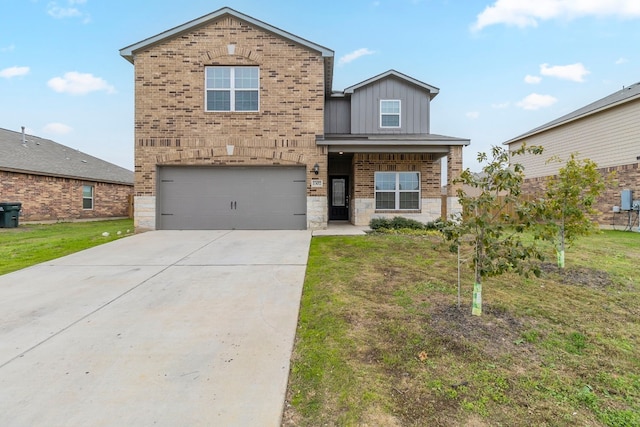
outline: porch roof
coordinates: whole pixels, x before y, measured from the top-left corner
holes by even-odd
[[[450,146],[466,146],[470,144],[470,140],[466,139],[434,134],[402,135],[344,135],[332,134],[316,140],[317,145],[322,146],[328,146],[328,152],[367,153],[439,153],[443,155],[448,154]]]

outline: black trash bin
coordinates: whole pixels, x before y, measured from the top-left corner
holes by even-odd
[[[0,202],[0,228],[14,228],[18,227],[19,223],[19,213],[21,209],[21,203],[17,202],[10,203],[8,202]]]

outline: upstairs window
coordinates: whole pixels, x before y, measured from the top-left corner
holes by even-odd
[[[254,112],[258,111],[259,105],[259,67],[242,67],[212,66],[205,69],[206,79],[206,111],[233,112],[247,111]]]
[[[93,209],[94,201],[94,186],[90,185],[84,185],[83,188],[83,209],[86,210],[91,210]]]
[[[380,100],[380,128],[400,128],[401,124],[401,100]]]
[[[420,174],[417,172],[375,172],[375,204],[377,210],[416,210],[420,209]]]

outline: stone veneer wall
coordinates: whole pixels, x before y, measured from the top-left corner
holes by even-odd
[[[40,175],[0,171],[0,202],[21,202],[22,206],[20,221],[61,221],[83,219],[119,217],[128,217],[129,205],[128,198],[133,192],[133,185],[105,183],[68,178],[45,176]],[[94,185],[94,208],[89,210],[83,209],[83,185]]]
[[[135,53],[135,186],[136,206],[145,206],[136,210],[136,222],[139,228],[155,229],[156,172],[159,165],[261,165],[304,165],[308,171],[307,198],[327,198],[327,150],[316,145],[316,135],[323,135],[324,103],[324,61],[321,54],[244,23],[233,17],[225,16],[216,21]],[[259,112],[205,112],[205,67],[214,65],[235,66],[250,65],[260,67],[260,93]],[[308,205],[308,227],[326,226],[318,216],[316,202]],[[311,178],[324,180],[325,186],[311,189]],[[321,168],[317,176],[310,171],[316,162]]]

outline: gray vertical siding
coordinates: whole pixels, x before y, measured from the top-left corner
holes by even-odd
[[[334,98],[332,99],[328,99],[325,104],[325,133],[330,134],[350,134],[351,130],[350,126],[351,122],[351,112],[349,98]]]
[[[351,133],[356,134],[419,134],[429,133],[429,94],[423,90],[391,77],[358,89],[351,95]],[[397,129],[381,129],[379,125],[379,108],[381,99],[401,99],[401,127]]]

